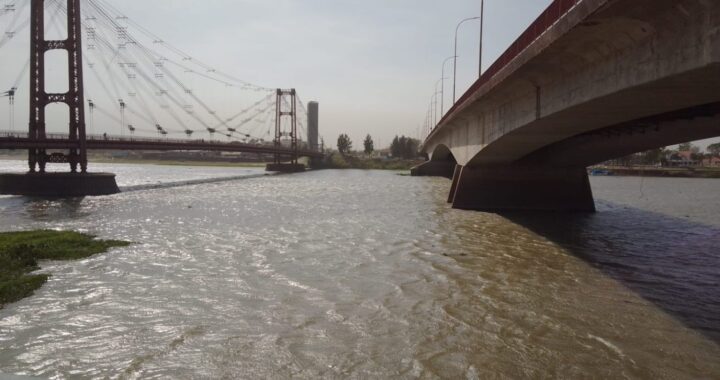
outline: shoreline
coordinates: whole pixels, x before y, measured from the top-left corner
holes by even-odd
[[[99,240],[93,235],[69,231],[35,230],[36,231],[0,232],[0,309],[9,304],[16,302],[33,295],[35,291],[43,286],[52,275],[34,273],[41,269],[39,262],[46,260],[55,260],[64,261],[79,260],[107,252],[113,248],[130,246],[131,242],[115,240]]]
[[[594,176],[620,176],[643,177],[674,178],[689,178],[712,179],[720,179],[720,168],[669,168],[665,167],[661,168],[657,167],[621,167],[599,166],[589,168],[590,172],[597,170],[605,173]]]

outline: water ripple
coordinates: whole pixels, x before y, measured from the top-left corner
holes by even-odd
[[[132,240],[137,244],[77,262],[45,262],[42,269],[53,277],[36,295],[0,310],[0,372],[58,378],[516,378],[553,377],[710,378],[720,376],[720,296],[718,282],[720,225],[699,207],[655,200],[673,195],[672,181],[645,190],[644,209],[632,208],[634,179],[603,179],[594,184],[602,213],[590,216],[498,215],[451,210],[446,203],[447,180],[411,178],[383,172],[328,171],[289,176],[263,176],[236,181],[215,182],[212,177],[241,175],[230,169],[198,170],[111,166],[134,191],[115,196],[69,201],[42,201],[11,197],[0,199],[0,229],[61,228],[92,232],[104,237]],[[181,187],[155,186],[152,181],[173,183],[189,176],[193,182]],[[704,203],[716,182],[698,186]],[[707,208],[717,216],[718,197]],[[689,209],[700,211],[686,218]]]

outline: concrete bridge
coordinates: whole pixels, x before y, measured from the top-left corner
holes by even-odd
[[[720,135],[720,0],[557,0],[470,89],[448,112],[427,138],[422,148],[431,160],[413,170],[413,175],[435,175],[453,178],[449,200],[455,208],[490,211],[513,210],[543,210],[594,211],[595,207],[586,167],[607,160],[646,150]]]

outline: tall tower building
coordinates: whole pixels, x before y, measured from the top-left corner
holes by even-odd
[[[313,150],[319,150],[319,103],[314,101],[308,103],[308,119],[307,123],[308,127],[308,140],[309,148]]]

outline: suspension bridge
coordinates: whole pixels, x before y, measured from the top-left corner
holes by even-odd
[[[0,174],[0,193],[26,195],[97,195],[117,192],[114,175],[105,173],[88,173],[88,150],[210,151],[255,153],[275,157],[267,170],[292,172],[305,170],[298,158],[320,159],[324,156],[318,140],[317,105],[306,106],[295,89],[283,89],[257,85],[223,72],[169,43],[120,11],[107,0],[12,0],[0,7],[0,55],[4,65],[0,80],[8,82],[8,90],[0,92],[0,97],[7,98],[7,128],[0,129],[0,149],[28,150],[28,174]],[[22,112],[20,93],[28,98],[27,131],[16,126],[17,112]],[[69,164],[69,173],[50,172],[49,165]],[[16,77],[3,77],[14,70]]]

